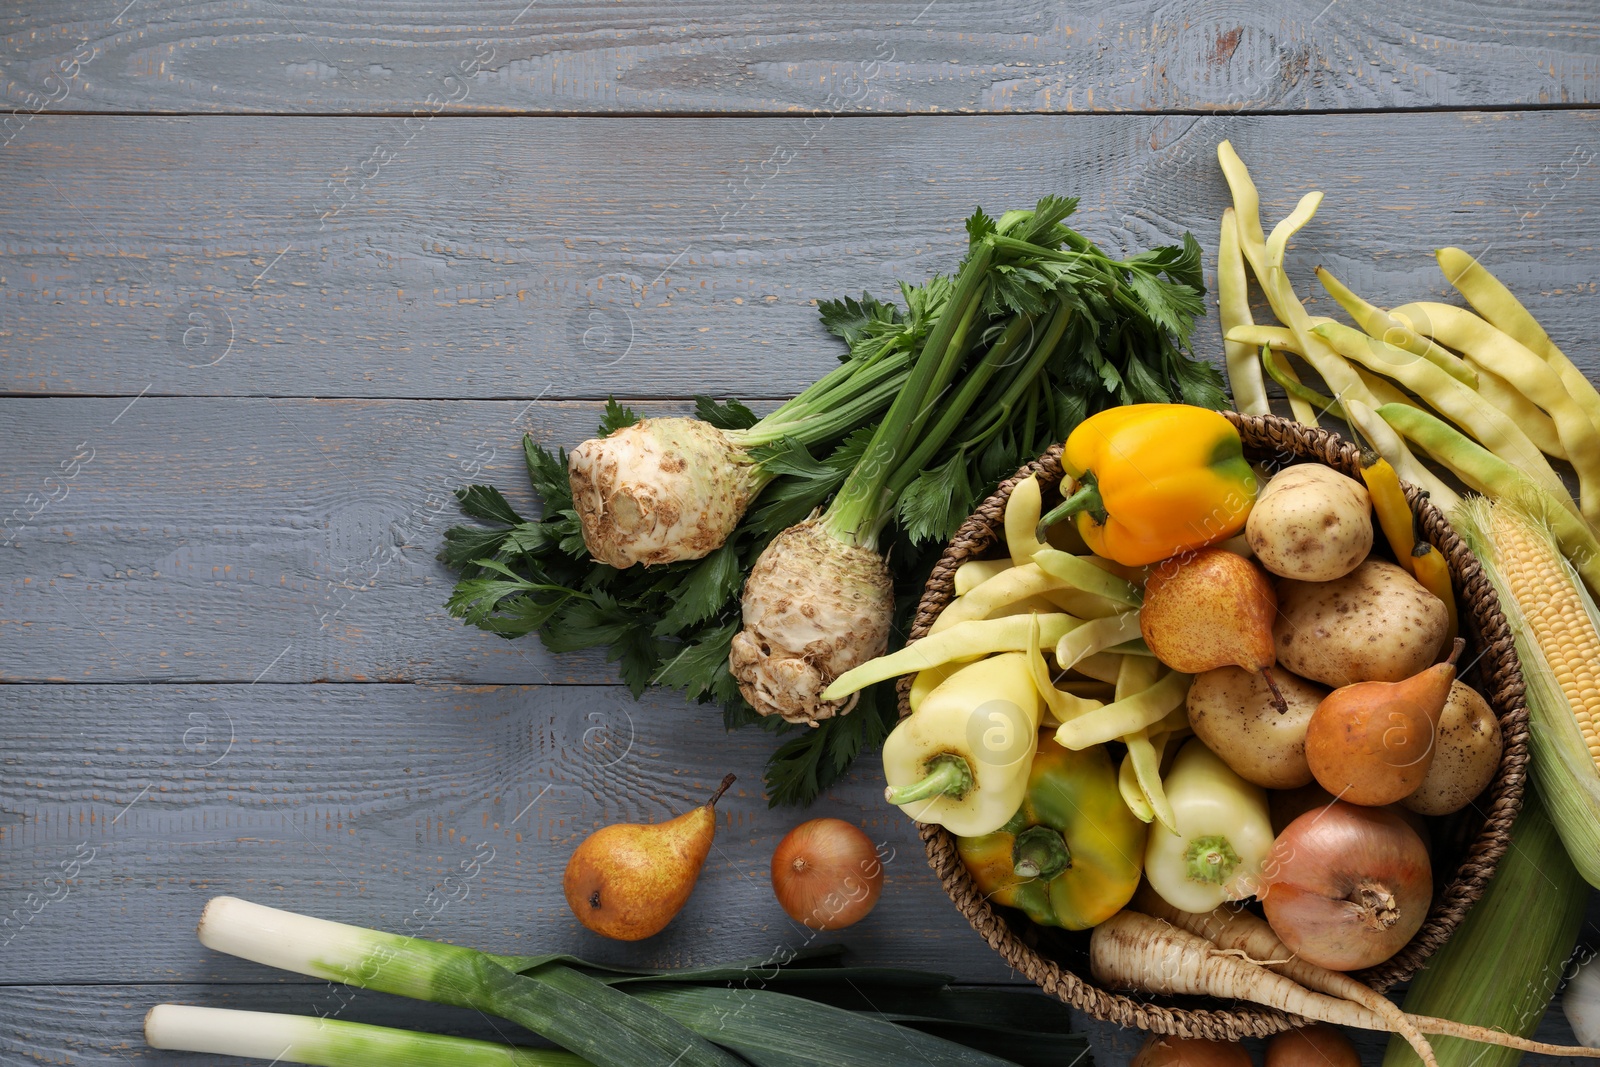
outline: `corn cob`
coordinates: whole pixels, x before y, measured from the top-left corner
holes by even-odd
[[[1493,509],[1491,538],[1496,546],[1496,565],[1530,631],[1555,676],[1583,736],[1585,746],[1600,771],[1600,636],[1580,593],[1548,535],[1542,535],[1511,507],[1499,506]]]
[[[1560,552],[1548,528],[1513,505],[1478,498],[1456,512],[1463,531],[1498,594],[1513,635],[1525,679],[1533,776],[1570,857],[1587,882],[1600,888],[1600,630],[1596,630],[1600,612]]]

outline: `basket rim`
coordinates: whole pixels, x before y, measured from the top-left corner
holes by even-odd
[[[1440,510],[1417,487],[1402,483],[1423,535],[1443,553],[1449,565],[1482,691],[1500,722],[1504,745],[1500,765],[1489,787],[1471,806],[1484,820],[1463,852],[1461,863],[1442,886],[1437,878],[1428,916],[1413,939],[1386,962],[1352,975],[1380,992],[1411,977],[1422,962],[1446,940],[1481,894],[1508,846],[1510,828],[1521,806],[1529,759],[1527,711],[1523,699],[1523,680],[1506,618],[1481,566]],[[1098,1019],[1178,1036],[1223,1040],[1266,1036],[1303,1024],[1304,1020],[1267,1007],[1212,1000],[1204,1007],[1178,1007],[1103,988],[1029,944],[1008,919],[979,892],[956,853],[953,834],[936,824],[916,823],[930,863],[945,891],[972,926],[1005,961],[1048,993]],[[920,599],[907,643],[922,638],[952,596],[955,568],[1001,541],[1004,509],[1015,484],[1036,473],[1047,486],[1062,480],[1060,443],[1004,481],[961,526],[935,565]],[[1277,467],[1308,460],[1323,463],[1359,480],[1359,447],[1335,433],[1272,415],[1249,416],[1222,412],[1240,432],[1247,456]],[[900,679],[899,715],[909,715],[909,679]],[[1025,930],[1029,924],[1020,917],[1013,920]]]

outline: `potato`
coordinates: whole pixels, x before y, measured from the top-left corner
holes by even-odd
[[[1274,575],[1304,581],[1331,581],[1352,572],[1368,555],[1373,544],[1370,497],[1364,485],[1318,462],[1292,466],[1275,475],[1260,493],[1247,519],[1245,535],[1257,561]]]
[[[1197,737],[1245,780],[1270,789],[1294,789],[1313,780],[1305,752],[1305,737],[1310,717],[1328,691],[1281,669],[1273,673],[1286,702],[1288,711],[1280,714],[1273,705],[1271,695],[1260,674],[1228,665],[1196,675],[1189,690],[1187,703],[1190,725]]]
[[[1433,761],[1418,791],[1399,802],[1411,811],[1430,816],[1450,814],[1466,806],[1488,786],[1498,768],[1503,748],[1502,732],[1492,708],[1479,693],[1458,680],[1453,683],[1436,731]]]
[[[1345,577],[1322,583],[1280,579],[1276,585],[1280,608],[1274,628],[1275,658],[1287,670],[1334,688],[1368,680],[1398,682],[1434,663],[1447,630],[1446,606],[1397,564],[1370,558]]]

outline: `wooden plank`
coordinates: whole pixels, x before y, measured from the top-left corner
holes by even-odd
[[[0,471],[0,499],[12,505],[0,539],[10,543],[0,587],[0,632],[6,651],[0,677],[10,681],[341,681],[441,679],[499,682],[616,682],[615,671],[597,655],[550,656],[534,638],[510,642],[461,625],[442,608],[455,579],[435,558],[445,529],[462,520],[451,492],[472,481],[498,484],[524,514],[537,514],[520,446],[525,431],[553,446],[571,446],[595,433],[601,406],[593,403],[444,402],[179,399],[139,398],[0,402],[0,436],[11,443]],[[683,413],[684,404],[639,406],[648,413]]]
[[[191,1067],[199,1061],[193,1055],[145,1049],[142,1029],[144,1013],[160,1002],[308,1015],[333,1013],[339,1019],[495,1041],[533,1044],[520,1028],[464,1010],[430,1005],[375,993],[318,986],[238,982],[224,985],[170,984],[0,987],[0,1053],[71,1067],[125,1067],[132,1057],[147,1067]],[[1116,1027],[1074,1014],[1089,1039],[1095,1067],[1127,1067],[1145,1035],[1141,1031]],[[1540,1041],[1569,1044],[1575,1040],[1558,1006],[1550,1008],[1534,1036]],[[1380,1063],[1386,1038],[1368,1031],[1346,1030],[1366,1065]],[[1538,1061],[1551,1067],[1581,1067],[1590,1060],[1552,1056]],[[1246,1042],[1259,1063],[1263,1042]]]
[[[779,948],[834,942],[787,920],[773,898],[767,870],[779,837],[807,816],[836,815],[859,825],[883,848],[886,883],[881,904],[847,936],[858,959],[958,972],[968,980],[1005,981],[1009,974],[943,896],[911,823],[881,800],[882,771],[868,758],[807,813],[768,809],[760,791],[760,767],[776,741],[761,731],[724,732],[719,711],[686,708],[670,694],[652,693],[638,706],[618,688],[383,685],[275,685],[252,686],[0,686],[0,720],[8,724],[0,802],[0,912],[6,983],[262,981],[261,967],[209,953],[192,936],[204,900],[224,893],[358,925],[401,930],[513,953],[571,951],[598,960],[676,966],[770,954]],[[561,897],[560,880],[570,850],[594,829],[616,821],[659,821],[699,803],[730,770],[741,779],[719,805],[717,840],[692,899],[668,930],[644,943],[607,942],[579,927]]]
[[[1600,19],[1584,0],[1493,5],[1405,0],[1380,6],[1304,0],[1279,6],[1124,0],[1109,5],[883,0],[867,4],[700,1],[674,5],[668,19],[657,4],[499,1],[472,5],[470,18],[449,6],[328,0],[288,7],[263,0],[227,5],[119,4],[28,0],[10,5],[0,27],[0,54],[9,106],[83,111],[400,112],[898,112],[1415,108],[1595,102],[1600,95]]]
[[[1281,218],[1308,187],[1329,192],[1322,217],[1300,236],[1290,264],[1305,293],[1316,262],[1329,262],[1377,299],[1411,299],[1444,289],[1427,253],[1446,242],[1482,251],[1563,341],[1592,338],[1600,324],[1589,261],[1600,234],[1600,167],[1591,166],[1600,117],[1591,112],[1339,116],[844,118],[810,129],[802,119],[454,119],[429,125],[411,142],[386,120],[42,116],[0,154],[10,193],[0,205],[0,389],[43,394],[589,398],[713,393],[790,396],[832,366],[838,349],[817,324],[814,299],[894,285],[953,267],[964,244],[960,222],[978,202],[996,211],[1064,191],[1084,197],[1078,225],[1114,250],[1171,240],[1191,228],[1209,248],[1227,193],[1211,153],[1229,136],[1258,173],[1268,216]],[[395,157],[364,182],[356,169],[377,149]],[[1218,338],[1205,328],[1200,344],[1214,355]]]

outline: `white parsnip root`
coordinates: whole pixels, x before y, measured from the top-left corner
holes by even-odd
[[[1237,949],[1275,972],[1307,988],[1363,1006],[1392,1024],[1389,1029],[1412,1045],[1426,1064],[1432,1061],[1418,1044],[1424,1034],[1463,1038],[1543,1054],[1600,1058],[1600,1049],[1555,1045],[1441,1018],[1409,1014],[1380,993],[1344,973],[1324,968],[1294,957],[1265,920],[1250,912],[1222,907],[1205,916],[1177,911],[1145,887],[1135,904],[1141,911],[1210,941],[1222,949]],[[1481,1034],[1495,1035],[1489,1042]]]
[[[1142,888],[1136,905],[1141,911],[1204,939],[1223,949],[1241,950],[1251,959],[1307,988],[1349,1001],[1369,1009],[1388,1023],[1390,1031],[1406,1039],[1427,1067],[1436,1067],[1433,1051],[1419,1029],[1398,1006],[1378,992],[1345,974],[1325,969],[1296,958],[1264,920],[1239,908],[1220,907],[1205,915],[1180,911],[1168,904],[1146,886]]]
[[[1309,976],[1308,965],[1292,959],[1280,941],[1275,946],[1248,932],[1238,940],[1241,947],[1224,947],[1159,918],[1126,909],[1093,929],[1090,944],[1091,969],[1096,980],[1109,987],[1161,994],[1206,996],[1255,1002],[1308,1020],[1402,1035],[1416,1045],[1389,1017],[1361,1004],[1309,989],[1280,972],[1292,966]],[[1553,1045],[1448,1020],[1406,1016],[1407,1023],[1416,1030],[1550,1055],[1600,1058],[1600,1049]],[[1436,1062],[1424,1039],[1417,1052],[1430,1066]],[[1323,972],[1317,983],[1335,985],[1327,980],[1335,972]],[[1273,960],[1270,968],[1253,960]]]

